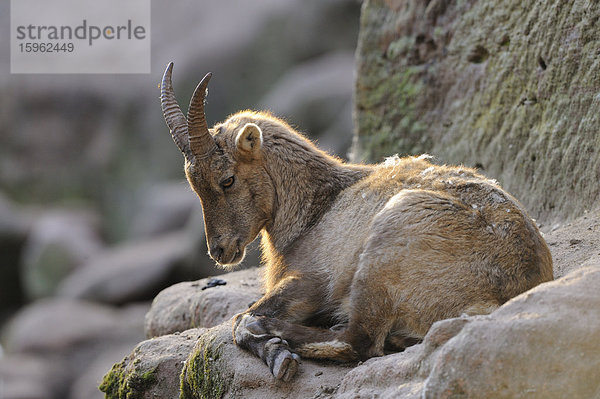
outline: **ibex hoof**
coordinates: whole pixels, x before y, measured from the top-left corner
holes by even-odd
[[[300,357],[296,354],[291,352],[287,342],[277,337],[273,337],[266,343],[267,351],[267,356],[266,360],[267,364],[270,368],[272,373],[275,378],[286,382],[291,380],[297,372],[300,361]]]

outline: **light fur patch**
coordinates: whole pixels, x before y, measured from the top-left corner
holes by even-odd
[[[323,359],[332,359],[342,361],[350,361],[356,359],[357,355],[356,353],[348,343],[337,340],[332,340],[334,341],[318,342],[304,344],[297,348],[297,353],[306,358]]]
[[[463,313],[469,316],[480,315],[485,315],[491,313],[496,310],[500,305],[496,302],[484,302],[478,303],[472,305],[465,309]]]

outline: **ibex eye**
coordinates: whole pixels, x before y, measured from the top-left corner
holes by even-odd
[[[221,182],[221,186],[224,188],[228,188],[232,186],[234,182],[234,176],[232,176],[226,179]]]

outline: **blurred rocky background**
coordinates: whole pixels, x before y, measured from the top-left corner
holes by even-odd
[[[168,62],[174,60],[174,88],[184,110],[196,84],[207,71],[213,72],[207,108],[208,122],[215,122],[242,108],[267,109],[289,121],[331,151],[345,158],[352,140],[352,99],[354,76],[354,53],[358,34],[360,2],[356,0],[276,0],[211,2],[184,0],[152,2],[152,73],[148,75],[11,75],[9,53],[10,1],[0,0],[0,134],[0,398],[103,398],[97,388],[104,374],[144,338],[143,319],[157,293],[174,283],[222,273],[207,256],[199,202],[184,181],[182,157],[173,143],[160,111],[157,85]],[[256,249],[245,262],[247,267],[259,265]]]

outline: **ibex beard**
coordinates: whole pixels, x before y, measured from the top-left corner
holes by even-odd
[[[440,166],[430,163],[427,156],[390,159],[379,165],[360,165],[345,163],[323,152],[280,119],[263,112],[240,111],[209,130],[203,113],[209,73],[195,90],[186,118],[177,104],[171,84],[172,62],[165,72],[161,86],[161,101],[164,115],[175,142],[184,155],[186,177],[202,203],[209,255],[221,265],[232,265],[242,261],[246,246],[260,234],[265,270],[265,295],[233,320],[233,336],[236,343],[262,359],[277,379],[289,380],[297,371],[300,357],[353,362],[400,350],[422,339],[435,321],[467,314],[484,314],[492,311],[511,298],[553,277],[551,255],[535,223],[529,218],[521,205],[495,182],[466,167]]]

